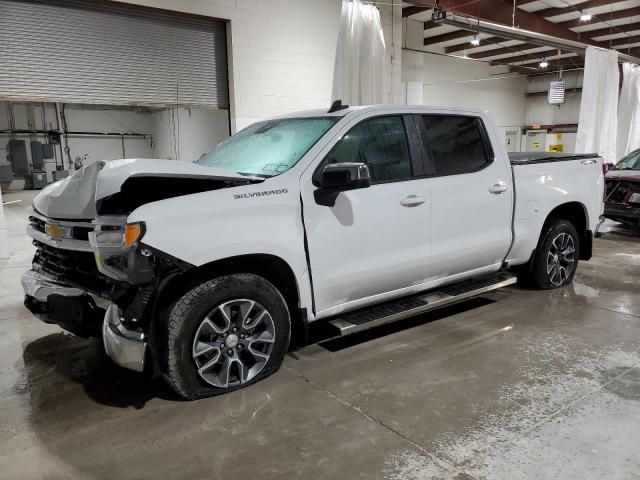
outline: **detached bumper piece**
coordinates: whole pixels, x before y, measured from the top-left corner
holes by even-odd
[[[606,217],[616,221],[624,220],[630,223],[637,223],[640,227],[640,206],[638,205],[617,204],[611,203],[605,203],[604,214]]]
[[[114,304],[110,304],[104,317],[103,328],[102,332],[105,350],[108,356],[117,364],[125,368],[140,372],[144,370],[146,348],[147,346],[145,335],[142,331],[127,329],[122,323],[119,308]]]
[[[25,305],[33,314],[46,323],[55,324],[70,332],[83,337],[99,336],[105,310],[99,306],[100,299],[96,300],[93,296],[80,289],[61,285],[34,271],[28,271],[23,275],[21,280],[25,296]]]

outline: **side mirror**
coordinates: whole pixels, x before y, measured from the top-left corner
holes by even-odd
[[[322,171],[321,177],[317,186],[321,189],[336,192],[370,187],[371,181],[369,170],[366,164],[362,163],[335,163],[326,165]]]

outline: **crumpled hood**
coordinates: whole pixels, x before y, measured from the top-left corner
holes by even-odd
[[[95,200],[99,200],[119,192],[123,183],[130,178],[137,177],[165,177],[222,180],[235,180],[248,181],[252,179],[257,180],[263,180],[257,178],[245,176],[229,171],[201,165],[195,163],[170,160],[146,159],[125,159],[104,162],[104,168],[100,171],[98,181],[95,190]]]
[[[178,178],[189,179],[231,181],[237,180],[244,183],[264,180],[257,177],[249,177],[225,170],[204,166],[194,163],[171,160],[149,159],[125,159],[119,160],[96,162],[77,171],[65,179],[47,186],[35,197],[33,205],[38,212],[50,218],[67,219],[93,219],[97,216],[96,202],[119,192],[127,179],[138,177]]]
[[[77,219],[90,220],[96,218],[95,193],[98,173],[103,166],[103,162],[97,162],[72,173],[69,177],[49,185],[42,190],[33,200],[33,206],[39,213],[49,218],[62,219]]]

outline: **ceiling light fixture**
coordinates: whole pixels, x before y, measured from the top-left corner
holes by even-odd
[[[548,67],[549,64],[548,63],[546,59],[547,58],[542,58],[539,64],[539,67],[544,69]]]
[[[477,34],[474,34],[473,38],[471,39],[470,44],[477,47],[478,46],[480,45],[480,40]]]
[[[591,21],[592,17],[592,15],[588,13],[587,12],[586,10],[582,10],[580,18],[580,21],[585,22]]]

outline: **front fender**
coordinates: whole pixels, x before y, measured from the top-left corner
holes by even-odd
[[[128,218],[129,222],[145,221],[146,232],[141,242],[197,267],[232,257],[254,254],[263,254],[275,256],[286,262],[294,273],[298,285],[301,305],[311,311],[311,288],[304,239],[304,229],[297,180],[289,181],[282,175],[258,184],[240,186],[177,197],[144,205],[135,210]]]

